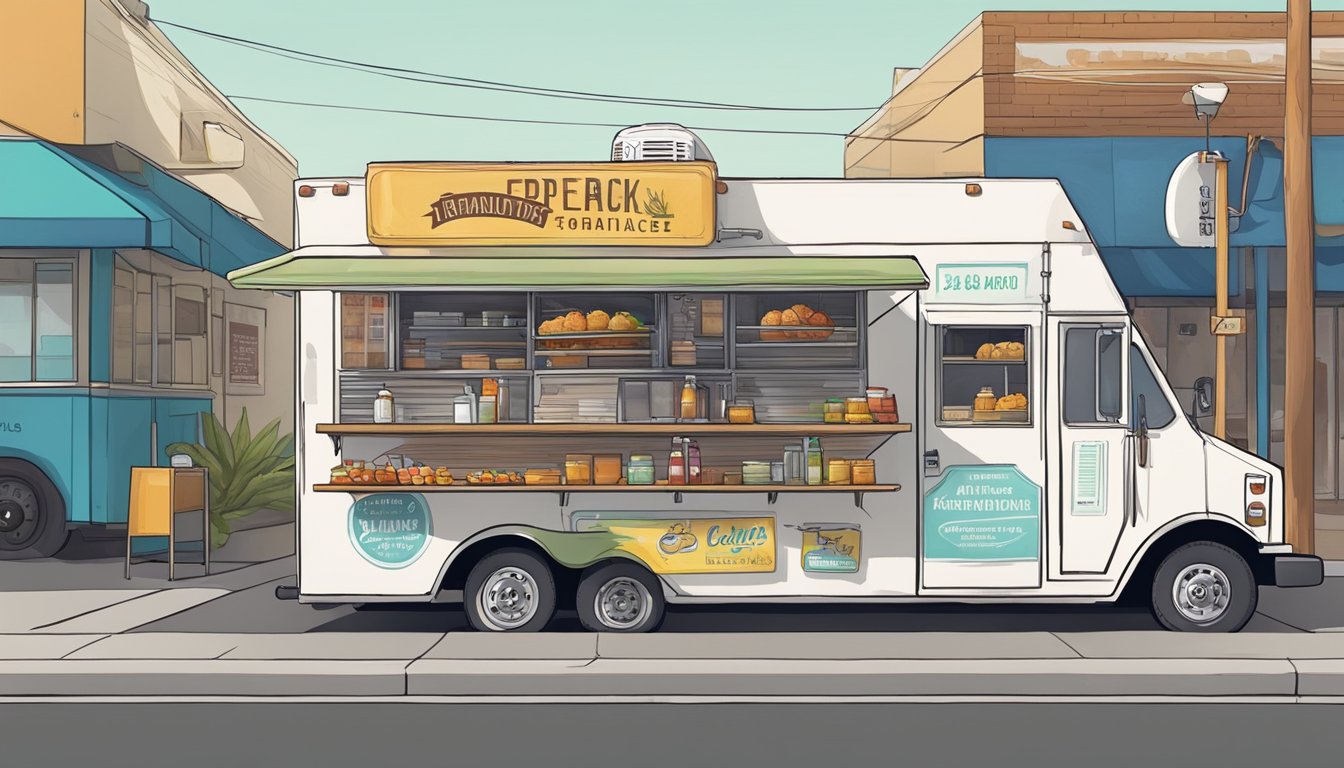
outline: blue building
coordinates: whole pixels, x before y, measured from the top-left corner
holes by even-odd
[[[167,444],[199,439],[201,414],[212,412],[230,423],[245,406],[253,420],[277,417],[292,423],[292,300],[279,295],[233,290],[222,277],[231,270],[285,252],[293,225],[288,195],[297,171],[293,160],[214,91],[135,7],[112,0],[26,5],[0,28],[0,45],[20,45],[35,59],[25,71],[0,70],[0,560],[47,555],[60,549],[74,526],[115,526],[126,523],[130,466],[167,465]],[[167,77],[108,81],[109,61],[122,55]],[[43,83],[18,82],[36,72],[48,72]]]
[[[1180,247],[1167,235],[1164,207],[1167,185],[1178,162],[1205,145],[1204,127],[1180,98],[1194,83],[1212,81],[1229,83],[1230,95],[1212,126],[1212,147],[1230,158],[1229,202],[1241,213],[1231,238],[1229,285],[1232,309],[1246,318],[1247,333],[1230,339],[1227,388],[1228,438],[1279,463],[1283,459],[1284,249],[1283,184],[1284,16],[1270,13],[1020,13],[983,13],[920,69],[897,69],[890,101],[851,133],[845,148],[847,177],[982,176],[1056,178],[1063,183],[1178,395],[1192,399],[1195,380],[1215,373],[1215,343],[1209,325],[1215,294],[1213,250]],[[1314,14],[1314,177],[1317,277],[1317,551],[1325,556],[1344,557],[1344,409],[1344,340],[1344,88],[1344,12]]]

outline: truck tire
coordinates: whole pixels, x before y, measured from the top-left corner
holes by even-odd
[[[1202,541],[1187,544],[1175,550],[1164,559],[1156,573],[1152,590],[1152,605],[1155,617],[1165,628],[1175,631],[1198,632],[1236,632],[1243,628],[1255,612],[1258,599],[1258,587],[1251,569],[1245,559],[1233,549],[1218,543]]]
[[[478,631],[538,632],[544,629],[554,615],[556,608],[556,589],[554,579],[548,564],[539,556],[528,550],[517,548],[505,548],[487,555],[472,568],[465,582],[463,601],[468,623]]]
[[[580,579],[576,597],[576,610],[581,623],[588,631],[637,633],[654,631],[661,623],[665,612],[665,602],[660,581],[647,569],[630,561],[595,565],[585,570]]]
[[[69,535],[66,525],[64,502],[57,488],[41,470],[26,461],[0,458],[0,560],[16,560],[49,557],[57,553],[65,544]]]

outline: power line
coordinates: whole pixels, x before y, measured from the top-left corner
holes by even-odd
[[[226,95],[230,100],[255,102],[305,107],[452,119],[503,123],[614,128],[620,129],[630,127],[630,123],[610,123],[519,118],[508,118],[493,116],[433,112],[414,110],[312,102],[245,95]],[[740,128],[686,125],[691,130],[707,132],[828,137],[846,138],[852,135],[844,132]],[[867,140],[912,143],[948,144],[957,142],[946,140],[905,138],[901,137],[875,137]]]
[[[169,21],[154,19],[156,24],[186,31],[228,43],[308,63],[353,70],[403,80],[444,86],[511,93],[551,98],[695,109],[741,111],[792,112],[845,112],[872,111],[874,106],[852,107],[793,107],[650,97],[551,88],[463,77],[414,69],[376,64],[320,54],[206,30]]]

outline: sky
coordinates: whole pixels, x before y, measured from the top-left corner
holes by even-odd
[[[852,111],[816,112],[699,109],[563,99],[408,81],[282,57],[162,24],[162,30],[225,95],[459,115],[631,125],[648,122],[676,122],[689,126],[844,134],[861,123],[890,93],[893,67],[919,67],[984,10],[1284,10],[1282,0],[1113,0],[1020,0],[994,6],[960,0],[850,0],[822,2],[787,0],[680,0],[658,3],[609,0],[299,0],[150,0],[151,19],[345,60],[467,78],[553,89],[764,106],[861,108]],[[236,98],[239,108],[297,157],[302,176],[363,175],[367,162],[418,160],[604,160],[616,128],[520,124],[291,105]],[[831,135],[786,135],[699,130],[725,176],[843,176],[843,137]],[[1314,1],[1315,10],[1344,10],[1344,0]]]

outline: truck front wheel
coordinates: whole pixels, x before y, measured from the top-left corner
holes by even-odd
[[[1258,599],[1258,588],[1250,566],[1240,554],[1225,545],[1206,541],[1190,543],[1180,547],[1167,556],[1157,570],[1152,591],[1152,604],[1155,617],[1168,630],[1195,632],[1235,632],[1243,628],[1255,612]]]
[[[463,597],[466,615],[471,626],[478,631],[507,631],[534,632],[542,630],[550,621],[556,610],[556,587],[550,568],[542,558],[530,551],[519,548],[505,548],[487,555],[474,566],[466,579]]]
[[[69,536],[66,526],[64,504],[58,489],[43,472],[27,461],[0,459],[0,560],[18,560],[52,556],[64,546]]]

